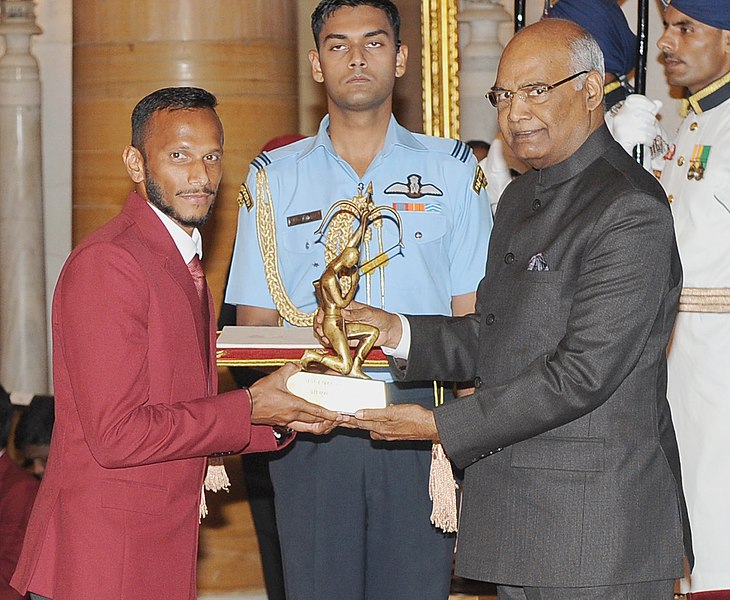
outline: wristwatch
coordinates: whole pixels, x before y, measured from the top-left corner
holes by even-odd
[[[276,426],[272,427],[273,432],[276,442],[277,447],[281,446],[294,434],[294,430],[290,428],[286,427]]]

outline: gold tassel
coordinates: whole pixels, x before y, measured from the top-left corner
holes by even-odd
[[[429,495],[432,501],[432,511],[430,519],[432,524],[447,533],[457,532],[457,512],[456,495],[457,485],[454,478],[451,464],[440,443],[432,445],[432,458],[429,479]]]
[[[440,443],[434,443],[432,447],[432,457],[429,478],[429,495],[432,502],[432,511],[430,519],[432,524],[447,533],[456,532],[458,523],[456,496],[457,487],[450,462]],[[434,403],[436,407],[444,403],[443,386],[434,380]]]
[[[201,486],[201,497],[199,507],[199,523],[207,516],[208,510],[205,495],[205,490],[204,486]]]
[[[201,491],[201,497],[199,513],[199,522],[208,515],[208,510],[205,495],[205,490],[216,492],[222,490],[229,491],[230,483],[222,457],[209,457],[205,479]]]
[[[207,471],[204,483],[205,490],[216,492],[223,490],[228,491],[230,486],[230,481],[227,475],[223,459],[222,457],[209,457],[208,462]]]

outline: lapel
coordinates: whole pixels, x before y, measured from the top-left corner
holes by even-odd
[[[171,236],[163,224],[144,199],[135,192],[131,192],[123,209],[123,213],[138,226],[143,240],[151,252],[157,259],[170,278],[180,289],[186,298],[188,306],[195,324],[200,359],[206,375],[208,391],[211,391],[210,374],[212,370],[211,354],[210,350],[212,346],[211,323],[215,313],[210,292],[208,289],[208,302],[211,319],[207,324],[203,318],[203,312],[191,274]]]

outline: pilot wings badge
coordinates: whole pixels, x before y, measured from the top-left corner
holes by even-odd
[[[422,176],[418,174],[412,174],[407,177],[407,183],[397,182],[393,183],[384,190],[384,194],[400,194],[405,195],[410,198],[421,198],[425,196],[443,196],[443,192],[435,185],[427,183],[422,183]]]

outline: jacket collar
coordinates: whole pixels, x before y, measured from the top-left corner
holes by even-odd
[[[609,148],[614,141],[606,125],[604,123],[599,129],[592,133],[574,154],[558,164],[537,171],[538,184],[547,187],[562,183],[576,176],[582,172]]]
[[[720,105],[730,98],[730,72],[699,91],[683,99],[680,109],[682,118],[687,116],[690,108],[697,114],[710,110]]]
[[[144,242],[152,252],[163,258],[168,258],[178,255],[183,265],[182,257],[169,232],[144,198],[135,191],[131,191],[128,196],[126,203],[121,213],[133,221],[140,230]]]
[[[383,147],[380,154],[387,155],[391,150],[393,146],[398,145],[419,151],[426,151],[427,149],[417,138],[415,135],[399,124],[393,115],[391,115],[384,142]],[[323,148],[329,153],[334,156],[338,156],[331,141],[328,131],[330,122],[330,115],[325,115],[320,124],[317,134],[313,137],[309,139],[309,144],[300,154],[298,160],[302,160],[317,148]]]
[[[211,367],[209,358],[211,354],[208,349],[212,346],[209,338],[202,332],[209,332],[210,323],[203,323],[203,315],[194,282],[179,250],[166,227],[147,202],[137,192],[131,191],[121,212],[139,228],[142,241],[146,244],[150,251],[158,257],[163,267],[179,287],[187,298],[195,321],[201,357],[203,363],[210,372]],[[214,308],[209,294],[208,302],[210,315],[214,315]]]

